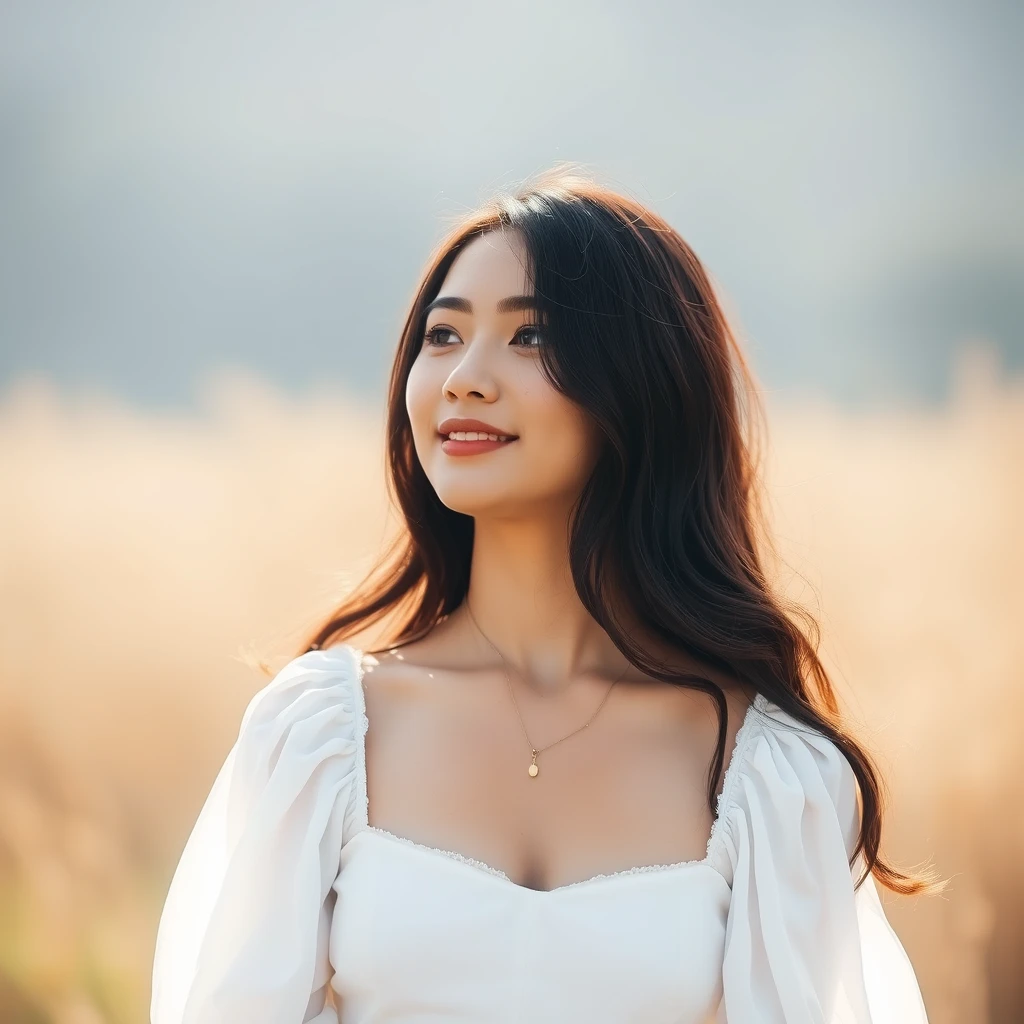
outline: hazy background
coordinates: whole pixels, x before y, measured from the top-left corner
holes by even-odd
[[[193,403],[196,382],[211,365],[247,366],[293,391],[331,375],[379,395],[403,305],[441,222],[500,185],[565,158],[591,164],[606,178],[651,203],[685,234],[733,299],[767,385],[865,401],[898,398],[936,399],[946,393],[950,357],[967,333],[991,334],[1010,369],[1023,366],[1024,236],[1020,3],[964,2],[820,4],[592,2],[312,4],[100,1],[89,5],[8,0],[0,17],[0,186],[4,218],[0,236],[0,381],[38,372],[63,384],[98,386],[152,405]]]
[[[718,4],[593,3],[306,5],[95,2],[92,6],[7,1],[0,24],[0,1022],[86,1024],[145,1021],[155,924],[172,869],[251,694],[267,681],[245,663],[251,655],[278,669],[306,630],[358,580],[396,526],[383,493],[382,398],[398,332],[421,265],[448,222],[488,195],[560,160],[575,161],[657,209],[691,242],[716,280],[765,388],[773,434],[767,482],[783,557],[776,584],[821,617],[824,655],[846,705],[888,774],[893,800],[883,850],[905,867],[929,860],[954,883],[943,898],[884,900],[919,974],[933,1024],[1024,1020],[1024,759],[1019,746],[1024,655],[1024,231],[1020,4]]]

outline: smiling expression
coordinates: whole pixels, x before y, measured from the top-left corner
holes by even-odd
[[[546,341],[526,270],[526,252],[521,237],[515,232],[490,232],[472,240],[456,257],[427,313],[421,346],[409,373],[406,389],[406,402],[417,456],[443,504],[465,514],[517,515],[572,502],[590,474],[600,448],[595,425],[581,409],[553,387],[543,373],[539,349]],[[495,428],[495,433],[516,437],[508,441],[446,441],[438,429],[448,419],[473,419]]]

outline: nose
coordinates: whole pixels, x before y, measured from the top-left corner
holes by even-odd
[[[469,344],[444,383],[442,388],[446,398],[455,399],[468,396],[488,400],[495,400],[498,392],[497,382],[487,363],[486,346],[479,344]]]

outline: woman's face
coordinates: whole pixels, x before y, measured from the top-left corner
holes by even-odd
[[[440,500],[451,509],[470,515],[517,516],[567,510],[589,476],[599,451],[599,434],[588,415],[549,385],[542,373],[539,348],[545,341],[529,299],[533,291],[525,274],[526,254],[521,237],[515,232],[490,232],[471,241],[455,259],[428,313],[422,343],[407,381],[406,404],[418,457]],[[491,432],[516,438],[498,443],[452,441],[438,432],[445,420],[474,418],[492,427]]]

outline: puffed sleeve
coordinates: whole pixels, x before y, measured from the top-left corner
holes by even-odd
[[[353,680],[359,661],[348,645],[329,651],[311,651],[292,660],[247,705],[236,740],[219,771],[184,848],[170,884],[158,926],[152,977],[151,1022],[158,1024],[337,1024],[338,1014],[326,997],[331,974],[328,941],[342,839],[353,823],[357,728]]]
[[[927,1024],[926,1011],[912,964],[886,917],[872,876],[855,892],[863,864],[860,854],[851,869],[848,858],[855,846],[858,817],[856,776],[841,750],[823,734],[811,730],[767,700],[760,698],[726,808],[721,813],[727,876],[731,876],[731,900],[727,922],[718,1024]]]

